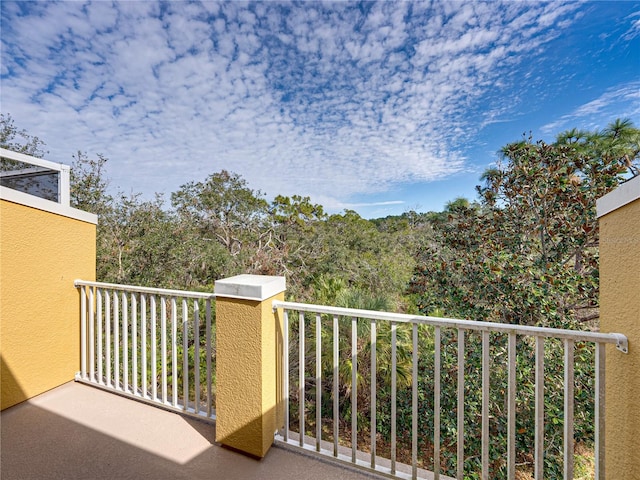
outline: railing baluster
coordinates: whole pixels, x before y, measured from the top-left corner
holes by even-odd
[[[397,409],[397,330],[397,323],[393,322],[391,324],[391,408],[391,443],[390,448],[391,474],[396,474],[396,449]]]
[[[482,331],[482,444],[481,448],[482,466],[482,480],[489,480],[489,415],[490,371],[490,333],[487,331]]]
[[[171,375],[172,379],[172,405],[176,408],[178,405],[178,366],[177,353],[178,349],[177,326],[177,302],[175,297],[171,297],[171,359],[172,371]]]
[[[189,377],[188,332],[189,328],[188,321],[188,306],[187,299],[183,297],[182,304],[182,322],[183,344],[183,375],[182,379],[183,381],[183,410],[187,411],[189,400]]]
[[[89,378],[91,381],[95,381],[95,312],[94,289],[93,287],[87,287],[89,294],[88,302],[89,304],[89,323],[88,327],[89,331]]]
[[[132,349],[132,392],[134,395],[138,395],[138,319],[137,312],[138,308],[137,301],[137,297],[135,293],[131,291],[131,311],[132,317],[131,321],[132,327],[132,342],[133,340]]]
[[[122,321],[123,325],[122,326],[123,369],[123,390],[128,392],[129,384],[129,364],[128,359],[129,359],[128,336],[128,304],[126,292],[123,291],[121,295],[122,303],[122,312],[123,316]]]
[[[167,300],[164,296],[160,298],[161,306],[161,378],[162,384],[161,393],[162,403],[167,403],[167,381],[168,377],[167,372],[167,311],[166,306]]]
[[[434,480],[439,480],[440,474],[440,440],[441,428],[440,430],[441,402],[441,330],[439,326],[434,327],[434,431],[433,435],[434,447],[434,467],[433,465]]]
[[[158,399],[157,382],[157,334],[156,329],[157,325],[156,304],[156,296],[152,295],[150,298],[150,316],[151,340],[150,344],[151,354],[151,373],[152,371],[151,380],[151,394],[154,401]]]
[[[458,329],[457,373],[457,480],[463,480],[464,476],[464,380],[465,358],[465,330]]]
[[[211,417],[212,413],[212,346],[211,323],[212,319],[211,310],[211,300],[205,300],[206,343],[205,341],[206,349],[206,364],[207,398],[207,417]]]
[[[87,295],[86,290],[90,287],[85,287],[80,289],[81,303],[81,376],[83,379],[87,379],[87,299]]]
[[[142,395],[145,399],[148,394],[148,386],[147,363],[147,340],[148,342],[147,331],[146,296],[145,294],[141,294],[141,355]]]
[[[372,319],[370,328],[371,332],[370,348],[371,352],[371,391],[370,395],[371,399],[370,404],[370,416],[371,444],[370,448],[371,452],[371,468],[375,470],[376,462],[376,449],[377,423],[376,410],[377,402],[376,395],[377,383],[376,379],[377,375],[377,330],[376,321]]]
[[[358,340],[357,331],[357,318],[352,316],[351,341],[351,433],[352,455],[352,463],[356,463],[357,447],[357,344]]]
[[[417,466],[418,420],[418,327],[417,323],[413,323],[412,326],[412,404],[412,451],[411,456],[412,478],[417,479]]]
[[[534,476],[535,480],[542,480],[544,477],[544,338],[537,336],[535,338],[535,420],[534,451]]]
[[[197,415],[200,411],[200,336],[199,313],[199,304],[198,300],[194,300],[193,308],[194,308],[194,360],[194,410]]]
[[[284,313],[283,338],[283,351],[284,357],[283,361],[284,365],[283,384],[284,416],[284,433],[283,437],[285,442],[288,442],[289,438],[290,414],[290,410],[289,401],[290,397],[289,384],[289,353],[290,349],[289,340],[289,312],[285,308]]]
[[[339,418],[339,389],[338,391],[339,383],[339,329],[338,316],[334,314],[333,319],[333,453],[334,457],[338,457]]]
[[[96,292],[97,328],[97,379],[98,383],[103,384],[103,357],[102,359],[103,351],[103,328],[102,321],[103,323],[102,306],[102,290],[98,288]]]
[[[508,384],[507,417],[507,478],[511,479],[515,477],[515,464],[516,454],[515,450],[516,442],[516,376],[516,335],[511,333],[508,337]]]
[[[213,380],[214,356],[212,302],[213,294],[79,281],[75,282],[81,296],[81,364],[77,380],[87,383],[96,384],[161,405],[170,409],[190,412],[190,384],[189,376],[192,370],[195,377],[194,413],[213,419],[215,405]],[[204,379],[205,371],[201,371],[200,347],[206,348],[207,362],[207,409],[201,408],[200,378]],[[182,299],[183,318],[183,380],[181,385],[180,378],[178,299]],[[191,365],[190,356],[189,300],[194,300],[195,365]],[[201,345],[199,321],[199,300],[205,300],[207,308],[207,340]],[[184,404],[180,405],[181,387]],[[147,308],[147,294],[150,300]]]
[[[595,361],[595,458],[595,480],[606,480],[605,457],[605,385],[606,381],[605,370],[605,363],[606,357],[605,344],[597,341],[595,345],[596,350]]]
[[[299,418],[299,445],[304,447],[305,421],[305,333],[304,314],[299,312],[299,358],[298,383],[299,381],[298,390],[298,398],[299,406],[298,404]]]
[[[574,434],[573,426],[574,420],[574,342],[569,339],[564,339],[564,412],[563,425],[564,447],[564,476],[565,480],[572,480],[574,477]]]
[[[106,336],[105,340],[106,354],[106,382],[107,386],[112,386],[112,367],[111,344],[111,297],[109,291],[105,291],[105,322]]]
[[[315,401],[316,425],[316,451],[320,452],[321,448],[322,432],[322,418],[321,414],[322,406],[322,385],[321,344],[321,314],[316,314],[316,343],[315,347],[316,351],[316,397]]]
[[[114,364],[114,385],[116,389],[121,389],[120,372],[120,328],[119,297],[115,291],[112,296],[113,304],[113,342]]]

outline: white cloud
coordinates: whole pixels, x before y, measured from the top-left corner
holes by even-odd
[[[617,118],[631,118],[640,115],[640,82],[632,82],[607,91],[598,97],[578,107],[568,114],[562,116],[558,119],[541,127],[541,131],[546,134],[557,133],[562,130],[573,128],[577,126],[582,129],[600,129],[606,126],[599,123],[600,119],[605,118],[609,122]]]
[[[365,4],[370,11],[364,17],[357,5],[349,3],[305,3],[301,5],[270,3],[194,3],[116,2],[26,4],[30,14],[19,15],[11,2],[3,2],[2,109],[12,114],[20,125],[47,141],[51,159],[68,162],[75,148],[103,153],[110,158],[109,171],[115,185],[147,193],[175,191],[182,184],[224,168],[242,174],[252,187],[273,194],[304,194],[333,205],[347,205],[355,195],[382,192],[400,183],[436,180],[468,168],[462,153],[464,142],[476,131],[478,123],[496,121],[496,112],[507,111],[506,100],[484,114],[471,118],[467,114],[489,89],[507,81],[510,67],[555,36],[554,25],[568,20],[575,3],[532,3],[386,2]]]
[[[630,41],[634,39],[640,35],[640,12],[636,12],[629,17],[630,20],[633,19],[630,28],[623,34],[622,39],[625,41]]]

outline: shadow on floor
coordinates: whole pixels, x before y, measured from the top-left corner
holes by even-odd
[[[4,480],[53,479],[187,479],[191,480],[206,479],[278,479],[282,478],[336,480],[340,479],[357,480],[373,477],[279,448],[272,448],[264,459],[256,460],[214,444],[215,426],[149,406],[83,385],[69,383],[33,399],[3,411],[1,417],[0,479]]]

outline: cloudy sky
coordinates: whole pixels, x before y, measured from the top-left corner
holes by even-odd
[[[105,154],[112,187],[150,197],[157,191],[169,195],[190,180],[202,181],[222,168],[240,174],[252,188],[264,192],[268,200],[277,194],[309,196],[332,213],[350,208],[369,218],[414,211],[441,210],[447,201],[461,195],[473,199],[480,174],[497,159],[498,148],[531,132],[536,139],[552,140],[557,132],[572,128],[600,129],[617,117],[630,118],[640,126],[640,2],[511,1],[505,2],[436,1],[350,2],[186,2],[122,1],[17,2],[1,0],[1,111],[12,116],[17,126],[47,142],[48,159],[69,164],[76,150]]]

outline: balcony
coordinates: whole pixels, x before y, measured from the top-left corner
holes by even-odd
[[[216,282],[215,293],[189,292],[95,282],[95,217],[52,200],[0,187],[1,198],[2,412],[2,478],[268,478],[289,475],[295,478],[499,478],[574,478],[575,427],[592,431],[596,478],[632,478],[638,459],[637,412],[640,387],[636,375],[640,361],[634,345],[640,340],[637,318],[638,250],[628,247],[638,240],[639,181],[617,198],[608,198],[602,207],[601,275],[603,332],[582,332],[367,311],[285,302],[283,277],[240,276]],[[551,457],[560,473],[549,471]],[[63,190],[56,199],[69,197]]]
[[[517,456],[527,452],[517,451],[516,433],[525,423],[515,424],[520,413],[535,409],[533,454],[536,472],[541,479],[552,434],[544,428],[549,422],[545,400],[557,386],[544,366],[554,346],[562,352],[563,386],[563,432],[564,466],[567,478],[573,478],[574,418],[594,418],[596,470],[605,464],[602,438],[605,346],[612,343],[624,353],[628,350],[627,338],[620,334],[603,334],[406,315],[284,302],[272,298],[273,291],[262,296],[282,332],[274,363],[282,365],[281,381],[271,386],[282,396],[283,417],[274,445],[338,462],[317,477],[310,473],[319,460],[279,450],[261,462],[249,461],[259,479],[272,474],[262,470],[277,456],[279,462],[299,462],[307,478],[329,478],[332,471],[342,478],[348,474],[337,465],[360,468],[374,474],[400,478],[445,478],[445,443],[455,444],[455,473],[459,479],[475,472],[469,458],[482,458],[477,468],[484,478],[493,478],[501,468],[508,478],[516,478]],[[111,462],[108,452],[89,460],[98,477],[104,465],[117,464],[123,449],[137,452],[135,457],[149,458],[149,465],[132,465],[132,475],[168,460],[195,474],[243,464],[247,458],[215,445],[217,369],[215,298],[212,294],[79,281],[74,282],[80,293],[80,369],[75,379],[96,389],[69,383],[3,413],[3,436],[16,445],[39,444],[43,450],[38,458],[73,458],[77,445],[34,436],[35,431],[19,428],[37,417],[40,430],[55,436],[79,430],[70,437],[92,436],[81,443],[101,452],[118,451]],[[594,413],[573,402],[575,385],[580,385],[573,371],[584,370],[574,358],[574,351],[585,351],[587,343],[593,344],[594,378],[595,384]],[[248,286],[273,283],[273,277],[242,276],[220,282],[220,310],[225,302],[242,302]],[[533,379],[534,395],[519,395],[524,380],[517,370],[528,365],[536,371]],[[17,473],[27,465],[22,448],[3,453],[3,465],[16,465]],[[490,389],[503,389],[506,406],[503,419],[497,419]],[[469,418],[467,401],[481,402],[481,419]],[[476,354],[482,355],[480,372],[464,366]],[[498,445],[489,436],[502,429],[507,432],[507,441]],[[457,372],[454,389],[443,387],[451,371]],[[401,433],[400,418],[410,418],[410,430]],[[498,466],[494,460],[501,447],[507,456]],[[454,439],[444,430],[444,424],[456,425]],[[412,380],[397,381],[408,366]],[[431,398],[424,397],[425,384],[433,384]],[[481,438],[476,448],[467,430]],[[240,349],[241,339],[234,338],[232,347]],[[356,409],[370,418],[349,414]],[[443,393],[454,391],[453,403]],[[347,381],[339,372],[348,367]],[[376,415],[388,417],[388,422],[378,421]],[[481,392],[474,391],[479,376]],[[359,432],[357,443],[350,432]],[[410,360],[400,352],[408,349]],[[386,381],[388,388],[377,392]],[[349,472],[356,478],[363,473]],[[528,410],[521,405],[530,401]]]

